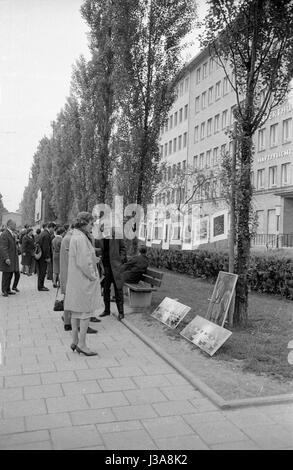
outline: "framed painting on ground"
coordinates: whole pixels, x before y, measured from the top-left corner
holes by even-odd
[[[238,277],[236,274],[220,271],[213,291],[212,297],[210,301],[207,314],[206,319],[220,326],[224,326],[229,309],[234,292]]]
[[[180,332],[183,337],[197,346],[211,356],[222,346],[227,339],[231,336],[232,332],[213,323],[202,317],[198,315]]]
[[[175,300],[167,297],[166,296],[152,314],[152,316],[166,325],[174,330],[182,320],[191,309],[191,308]]]

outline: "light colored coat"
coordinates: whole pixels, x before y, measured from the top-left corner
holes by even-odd
[[[100,309],[103,304],[103,300],[101,295],[100,280],[97,269],[95,251],[90,241],[84,233],[78,229],[74,229],[70,242],[69,250],[68,273],[66,288],[66,292],[64,309],[74,312],[88,313]]]

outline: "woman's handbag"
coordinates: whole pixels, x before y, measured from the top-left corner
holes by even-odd
[[[34,252],[34,257],[36,261],[37,259],[37,261],[41,258],[42,254],[42,251],[39,245],[37,243],[36,248]]]
[[[57,299],[59,290],[59,286],[57,289],[56,296],[54,304],[54,306],[53,310],[56,311],[64,311],[64,300],[59,300]]]

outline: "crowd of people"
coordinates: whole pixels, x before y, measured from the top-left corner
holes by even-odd
[[[138,283],[146,271],[148,264],[145,246],[141,246],[139,255],[127,260],[125,244],[123,239],[116,239],[114,229],[110,231],[101,230],[102,238],[95,239],[92,233],[94,218],[89,212],[80,212],[72,225],[60,226],[53,222],[43,224],[42,228],[35,229],[27,225],[21,230],[17,230],[16,223],[12,220],[7,221],[6,227],[2,227],[0,231],[0,271],[2,271],[2,296],[6,297],[21,292],[18,288],[21,274],[28,276],[37,275],[37,291],[42,292],[50,291],[45,285],[46,280],[52,281],[53,288],[57,288],[56,299],[60,288],[63,299],[64,311],[62,317],[64,324],[64,330],[72,332],[72,339],[71,350],[89,356],[98,354],[88,348],[85,335],[97,333],[97,330],[90,327],[90,322],[100,322],[102,318],[111,314],[111,288],[113,284],[119,320],[124,319],[124,296],[123,287],[125,282]]]

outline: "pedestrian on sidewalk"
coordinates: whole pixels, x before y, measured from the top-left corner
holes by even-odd
[[[68,261],[70,241],[72,236],[74,225],[69,229],[62,239],[60,249],[60,288],[61,292],[64,296],[64,304],[65,302],[66,288],[68,272]],[[72,330],[71,321],[71,311],[64,309],[63,319],[64,321],[64,331],[68,331]]]
[[[0,236],[0,270],[2,273],[2,294],[5,298],[6,296],[15,294],[10,287],[12,278],[14,273],[19,273],[19,263],[17,246],[16,239],[14,233],[16,229],[16,223],[12,219],[8,219],[6,228]]]
[[[115,229],[109,230],[106,229],[102,232],[105,238],[99,239],[95,239],[96,254],[101,254],[104,270],[103,291],[105,310],[99,317],[104,317],[110,315],[110,307],[111,285],[114,284],[115,298],[118,311],[118,320],[121,321],[124,317],[124,307],[123,284],[123,279],[121,271],[121,267],[127,260],[125,244],[123,238],[115,239]]]
[[[52,263],[52,242],[51,237],[54,232],[55,228],[55,224],[52,222],[48,224],[46,222],[43,226],[43,230],[41,233],[39,240],[39,246],[41,250],[42,254],[40,258],[37,262],[38,266],[38,282],[37,286],[39,291],[49,291],[49,289],[44,286],[45,279],[48,265]]]
[[[31,276],[31,268],[33,260],[34,248],[34,244],[33,229],[28,227],[27,232],[23,237],[22,240],[22,261],[24,274]]]
[[[78,214],[74,229],[71,238],[69,247],[68,270],[64,307],[67,311],[71,311],[72,339],[71,349],[89,356],[97,355],[97,353],[90,350],[86,343],[86,336],[90,320],[95,311],[103,308],[103,303],[100,286],[100,280],[97,268],[96,261],[95,250],[92,244],[91,232],[93,225],[93,218],[91,214],[87,212],[82,212]],[[80,327],[80,331],[78,333],[78,327]]]
[[[60,282],[59,278],[60,274],[60,251],[62,239],[62,235],[63,235],[65,231],[64,227],[59,227],[56,231],[56,235],[53,240],[52,242],[53,262],[53,287],[56,288],[60,286]]]

